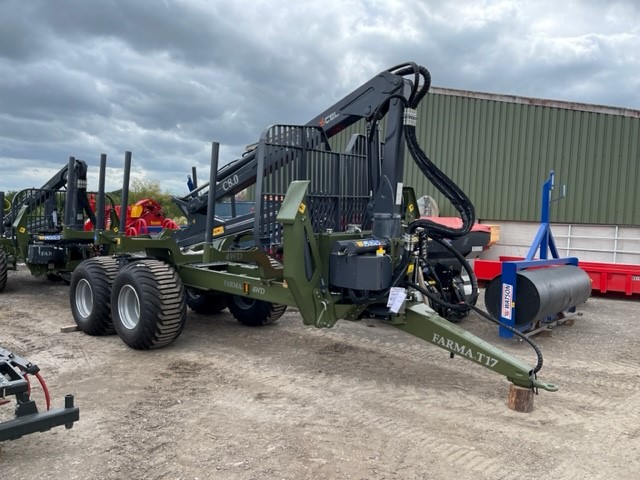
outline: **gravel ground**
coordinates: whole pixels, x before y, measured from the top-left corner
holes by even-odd
[[[131,351],[116,336],[90,337],[79,332],[61,333],[59,329],[72,323],[66,286],[30,276],[24,267],[10,274],[6,290],[0,294],[0,345],[39,364],[58,407],[66,393],[74,393],[82,418],[70,431],[60,428],[0,444],[0,477],[4,479],[344,479],[640,479],[640,320],[638,299],[593,298],[580,308],[574,325],[558,327],[549,335],[535,338],[546,358],[539,378],[559,384],[557,393],[540,392],[532,414],[515,413],[505,406],[509,383],[502,377],[457,357],[451,361],[447,352],[374,321],[342,322],[329,331],[305,327],[294,309],[274,325],[263,328],[242,327],[227,312],[209,317],[190,313],[182,336],[168,348],[149,352]],[[496,329],[472,314],[460,325],[533,364],[533,352],[522,342],[499,339]],[[0,407],[0,419],[12,417],[11,405]],[[43,405],[42,391],[34,387],[34,397]]]

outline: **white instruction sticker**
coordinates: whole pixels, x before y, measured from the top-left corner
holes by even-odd
[[[389,299],[388,297],[387,306],[391,312],[397,314],[402,306],[406,298],[407,294],[405,289],[400,287],[392,287],[390,290]]]

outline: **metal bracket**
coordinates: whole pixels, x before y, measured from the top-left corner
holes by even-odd
[[[50,410],[39,413],[34,401],[29,398],[28,389],[28,384],[25,378],[27,374],[36,374],[40,371],[37,365],[0,347],[0,400],[10,396],[15,396],[17,404],[15,408],[15,418],[4,422],[0,422],[0,441],[16,439],[28,434],[48,430],[57,426],[64,425],[67,429],[72,428],[74,422],[79,421],[79,408],[74,406],[74,395],[65,396],[65,408]]]

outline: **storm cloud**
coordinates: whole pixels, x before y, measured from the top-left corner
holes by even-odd
[[[245,145],[257,141],[262,130],[272,123],[304,123],[380,71],[409,59],[430,68],[436,86],[608,105],[640,109],[640,12],[635,2],[483,1],[466,0],[447,2],[406,0],[266,1],[238,0],[104,0],[96,3],[80,0],[0,0],[0,190],[14,190],[41,185],[73,155],[90,164],[90,180],[95,188],[99,153],[109,154],[109,188],[118,188],[125,149],[133,151],[133,178],[156,181],[172,193],[186,193],[185,177],[195,165],[207,176],[210,141],[220,141],[223,164],[240,156]]]

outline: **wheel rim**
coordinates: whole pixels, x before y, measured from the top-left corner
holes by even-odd
[[[81,317],[86,319],[90,316],[93,308],[93,294],[92,289],[90,284],[87,280],[83,278],[78,283],[76,287],[76,293],[75,297],[76,305],[77,310]]]
[[[135,289],[131,285],[126,285],[119,291],[118,302],[118,309],[119,317],[123,326],[129,330],[133,329],[138,325],[140,318],[140,303],[138,295]]]
[[[202,297],[202,294],[198,293],[198,291],[194,289],[188,288],[186,288],[185,291],[187,296],[192,300],[197,300]]]
[[[236,304],[240,309],[244,310],[248,310],[253,307],[254,303],[255,303],[255,299],[244,297],[238,296],[234,296],[234,300]]]

